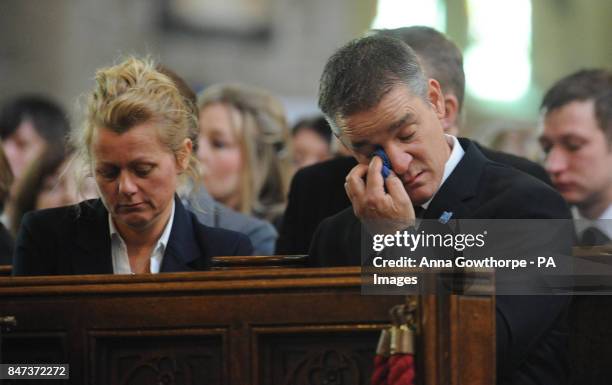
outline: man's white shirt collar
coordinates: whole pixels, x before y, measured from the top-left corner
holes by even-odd
[[[108,217],[109,229],[111,241],[111,246],[113,270],[113,274],[133,274],[130,266],[127,248],[123,239],[117,230],[109,213]],[[156,274],[160,272],[163,256],[165,252],[172,228],[175,210],[175,203],[173,198],[171,213],[170,217],[161,235],[156,244],[150,257],[150,273]]]
[[[428,201],[421,205],[425,211],[441,187],[451,174],[464,156],[465,152],[461,146],[457,138],[451,135],[445,134],[446,139],[452,149],[451,153],[448,159],[445,164],[444,170],[441,182],[438,188],[432,197]]]

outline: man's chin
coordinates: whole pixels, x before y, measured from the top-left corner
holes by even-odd
[[[571,206],[579,206],[584,205],[585,201],[586,198],[580,194],[579,194],[574,191],[567,191],[563,192],[560,192],[560,194],[567,203]]]
[[[408,194],[413,205],[415,206],[419,206],[425,203],[430,200],[433,195],[434,194],[427,189],[426,190],[426,186],[422,186],[422,187],[416,189],[410,190],[408,190]]]

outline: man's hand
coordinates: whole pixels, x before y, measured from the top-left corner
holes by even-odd
[[[382,161],[378,156],[374,156],[368,166],[361,164],[354,167],[346,178],[345,189],[353,207],[355,214],[369,228],[374,227],[377,233],[383,232],[390,233],[409,227],[415,223],[415,213],[410,199],[401,181],[393,172],[384,180],[381,174]]]

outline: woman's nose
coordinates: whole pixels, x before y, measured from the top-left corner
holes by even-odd
[[[138,190],[137,185],[134,180],[134,176],[127,171],[121,171],[119,178],[119,182],[118,189],[120,193],[127,195],[131,195],[135,194]]]

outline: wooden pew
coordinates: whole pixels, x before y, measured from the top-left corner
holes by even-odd
[[[11,275],[12,267],[11,265],[0,265],[0,277],[3,276],[9,276]]]
[[[361,294],[360,268],[243,268],[194,273],[122,276],[0,277],[0,316],[14,316],[18,325],[2,334],[2,363],[70,363],[70,384],[256,384],[260,385],[345,384],[369,384],[374,353],[380,330],[388,325],[390,307],[408,300],[418,301],[417,383],[423,385],[490,385],[495,383],[495,318],[494,299],[490,296],[370,296]]]

